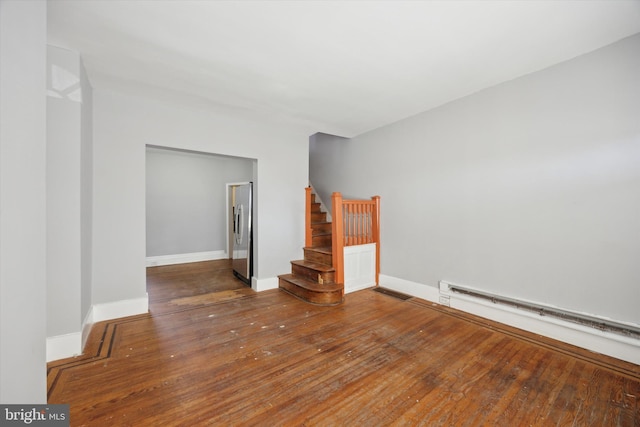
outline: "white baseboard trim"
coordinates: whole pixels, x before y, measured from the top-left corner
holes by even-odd
[[[439,290],[436,288],[415,282],[414,282],[381,274],[379,276],[379,286],[402,293],[423,299],[434,302],[438,302],[439,298]]]
[[[46,361],[49,362],[65,358],[76,356],[82,354],[81,336],[81,332],[76,332],[72,333],[66,334],[46,338]]]
[[[500,305],[463,295],[450,294],[450,306],[469,313],[554,339],[561,341],[599,353],[637,364],[640,364],[640,341],[631,338],[566,321],[549,316],[541,316],[537,314],[507,306]]]
[[[140,298],[93,305],[89,310],[83,322],[81,331],[46,338],[46,356],[47,362],[75,356],[82,354],[89,334],[93,326],[96,322],[134,315],[148,313],[148,293],[145,297]]]
[[[148,293],[145,297],[98,304],[93,305],[91,311],[92,323],[123,317],[147,313],[149,308],[148,299]]]
[[[548,316],[543,316],[523,310],[496,304],[479,299],[430,286],[384,275],[380,275],[380,286],[440,304],[440,297],[444,297],[444,301],[448,301],[450,307],[478,316],[583,348],[598,353],[636,364],[640,364],[640,340],[584,326]]]
[[[192,253],[157,256],[146,257],[146,266],[148,267],[170,265],[188,263],[223,259],[227,259],[229,254],[224,250],[220,250],[216,251],[212,251]]]
[[[268,290],[273,289],[277,289],[279,286],[279,278],[275,277],[264,279],[257,279],[256,277],[252,277],[252,284],[251,286],[254,291],[259,292]]]
[[[374,283],[358,285],[356,286],[346,287],[345,285],[344,292],[345,295],[354,292],[370,288],[375,287],[375,281]]]

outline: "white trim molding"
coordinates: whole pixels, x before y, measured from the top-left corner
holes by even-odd
[[[438,289],[423,284],[381,274],[379,276],[379,286],[385,288],[409,295],[430,301],[438,302],[439,298],[439,293]]]
[[[277,289],[279,286],[279,278],[275,277],[264,279],[258,279],[254,276],[252,279],[252,284],[251,286],[254,291],[260,292],[273,289]]]
[[[447,282],[439,282],[439,288],[380,274],[380,286],[439,304],[447,305],[458,310],[570,344],[592,351],[636,364],[640,364],[640,340],[610,332],[604,331],[549,316],[543,316],[527,311],[503,305],[494,304],[489,301],[462,294],[451,292]]]
[[[91,311],[92,323],[124,317],[148,313],[149,306],[148,303],[148,293],[145,297],[98,304],[93,305]]]
[[[88,337],[93,326],[97,322],[141,314],[148,313],[148,293],[145,297],[92,305],[83,322],[81,331],[52,337],[47,337],[46,342],[46,356],[47,362],[75,356],[82,354]]]
[[[46,362],[52,362],[50,361],[76,356],[82,353],[81,332],[75,332],[73,333],[65,334],[46,338]]]
[[[228,253],[222,249],[217,251],[212,251],[192,253],[156,256],[146,257],[146,267],[171,265],[195,262],[207,261],[224,259],[228,259]]]

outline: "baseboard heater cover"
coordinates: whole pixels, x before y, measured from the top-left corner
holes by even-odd
[[[441,286],[446,285],[447,290],[451,292],[489,301],[495,304],[499,304],[535,313],[541,316],[548,316],[553,317],[584,326],[587,326],[602,331],[609,332],[636,339],[640,339],[640,328],[604,319],[560,309],[497,295],[448,283],[441,282]]]

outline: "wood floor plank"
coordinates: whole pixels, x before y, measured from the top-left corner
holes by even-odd
[[[369,290],[347,294],[344,304],[332,308],[308,305],[278,289],[256,293],[232,276],[227,260],[148,269],[149,314],[95,324],[85,355],[48,364],[49,403],[70,403],[72,426],[208,425],[261,426],[397,426],[572,425],[639,426],[640,370],[637,366],[589,352],[414,298],[405,300]]]

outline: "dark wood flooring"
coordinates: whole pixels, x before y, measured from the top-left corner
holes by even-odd
[[[212,261],[147,268],[147,288],[149,296],[149,306],[151,314],[159,314],[225,300],[255,294],[251,288],[233,275],[230,260]]]
[[[71,404],[71,426],[414,426],[640,426],[640,366],[596,354],[414,298],[403,300],[368,289],[347,295],[344,304],[332,308],[308,305],[278,289],[257,294],[233,277],[227,261],[148,268],[149,314],[96,323],[83,356],[51,362],[48,369],[49,402]]]

